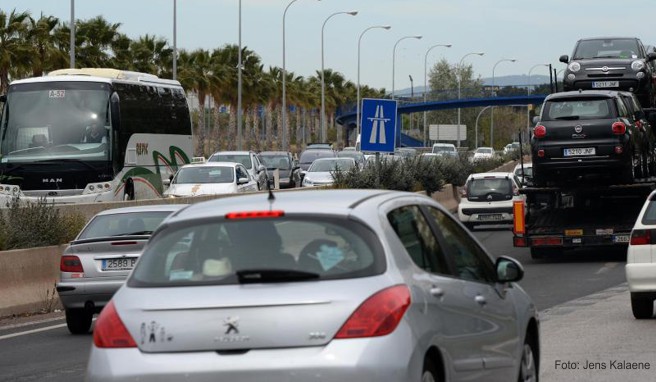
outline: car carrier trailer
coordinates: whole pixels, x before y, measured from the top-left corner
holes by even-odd
[[[565,250],[579,248],[626,247],[629,243],[631,231],[642,206],[650,192],[655,188],[656,183],[649,181],[624,185],[575,184],[569,187],[526,187],[519,191],[527,195],[526,202],[519,201],[514,203],[513,242],[514,247],[529,247],[533,259],[562,255]]]

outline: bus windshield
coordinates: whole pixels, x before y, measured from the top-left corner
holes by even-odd
[[[110,87],[108,83],[92,82],[62,82],[42,82],[18,84],[10,86],[0,128],[0,157],[2,163],[22,163],[49,160],[71,159],[85,161],[109,161],[110,157],[111,120],[109,103]]]

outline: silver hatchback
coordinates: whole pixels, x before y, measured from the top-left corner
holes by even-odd
[[[134,266],[145,244],[152,233],[161,222],[172,213],[186,206],[186,204],[168,204],[120,208],[103,211],[93,217],[63,252],[60,263],[60,279],[56,287],[66,314],[66,320],[69,331],[73,334],[87,333],[91,326],[93,314],[99,312],[123,283]]]
[[[537,310],[529,297],[516,282],[524,276],[520,263],[504,256],[494,261],[477,240],[437,202],[419,194],[377,190],[321,190],[310,192],[294,191],[277,194],[272,201],[264,195],[247,195],[195,204],[167,219],[153,235],[132,274],[97,319],[87,373],[88,381],[319,381],[497,381],[536,380],[539,362],[539,332]]]

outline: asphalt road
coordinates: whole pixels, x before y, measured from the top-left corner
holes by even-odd
[[[512,236],[508,226],[489,229],[475,229],[475,234],[494,256],[507,255],[516,258],[524,265],[525,278],[519,283],[533,298],[540,311],[620,284],[625,282],[624,269],[625,254],[621,253],[612,253],[605,251],[590,251],[582,253],[568,253],[559,259],[532,260],[528,249],[512,247]],[[92,340],[92,335],[74,336],[68,333],[61,312],[44,316],[36,316],[19,323],[15,320],[0,321],[0,381],[38,381],[69,382],[82,381]]]

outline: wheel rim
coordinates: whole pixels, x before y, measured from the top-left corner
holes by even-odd
[[[525,382],[533,382],[537,381],[537,372],[535,364],[531,346],[528,344],[524,344],[524,346],[520,368],[520,381]]]
[[[430,371],[424,371],[422,377],[422,382],[436,382],[436,380],[433,375]]]

